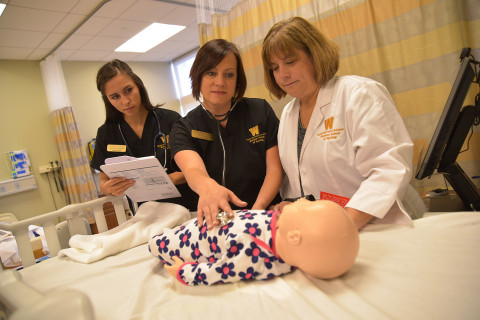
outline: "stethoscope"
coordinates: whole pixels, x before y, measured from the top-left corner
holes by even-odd
[[[161,130],[160,122],[158,116],[155,112],[156,111],[152,111],[155,117],[157,123],[158,129],[158,133],[154,136],[153,143],[154,156],[157,157],[157,142],[160,137],[164,138],[163,139],[164,144],[165,148],[164,157],[164,162],[163,166],[166,171],[167,157],[167,141],[166,136]],[[117,125],[122,138],[125,144],[127,150],[133,157],[133,154],[123,134],[120,123],[119,121]]]
[[[205,112],[209,115],[209,117],[217,122],[218,135],[220,139],[221,144],[223,153],[223,160],[222,181],[222,186],[226,187],[225,186],[225,179],[226,159],[226,153],[225,148],[220,129],[220,123],[228,119],[228,118],[236,105],[238,101],[235,102],[231,107],[225,114],[217,115],[212,113],[204,107],[202,102],[200,100],[199,102]],[[221,119],[217,119],[214,117],[224,117]]]

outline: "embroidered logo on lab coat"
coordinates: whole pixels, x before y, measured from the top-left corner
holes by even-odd
[[[333,123],[334,125],[334,117],[330,117],[330,118],[325,119],[324,124],[325,130],[317,134],[321,139],[325,141],[328,140],[336,140],[344,130],[344,128],[334,128]]]
[[[252,136],[252,137],[247,138],[246,141],[251,142],[249,143],[255,144],[259,142],[264,142],[265,140],[266,133],[259,133],[259,129],[258,125],[248,129],[250,132]]]

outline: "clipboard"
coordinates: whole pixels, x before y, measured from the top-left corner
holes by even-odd
[[[133,186],[126,190],[125,194],[134,202],[141,202],[180,197],[181,195],[158,160],[153,156],[148,157],[139,158],[127,157],[117,159],[113,158],[107,159],[106,164],[100,166],[101,170],[110,178],[123,177],[137,181]]]

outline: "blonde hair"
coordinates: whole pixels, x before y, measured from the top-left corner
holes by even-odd
[[[289,56],[295,56],[295,49],[303,50],[309,57],[314,67],[316,81],[321,86],[331,79],[337,73],[339,66],[339,50],[338,46],[319,31],[316,27],[306,20],[300,17],[293,17],[276,23],[269,31],[263,42],[262,55],[265,83],[268,90],[278,99],[285,96],[286,92],[279,87],[276,82],[271,67],[271,58],[275,55],[280,57]]]

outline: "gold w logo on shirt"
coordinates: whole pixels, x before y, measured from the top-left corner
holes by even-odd
[[[331,118],[327,118],[325,121],[325,129],[327,130],[332,129],[333,125],[334,117],[329,117]]]
[[[251,128],[249,128],[249,130],[253,137],[254,136],[255,136],[259,134],[259,129],[257,124],[256,126],[255,126]]]

